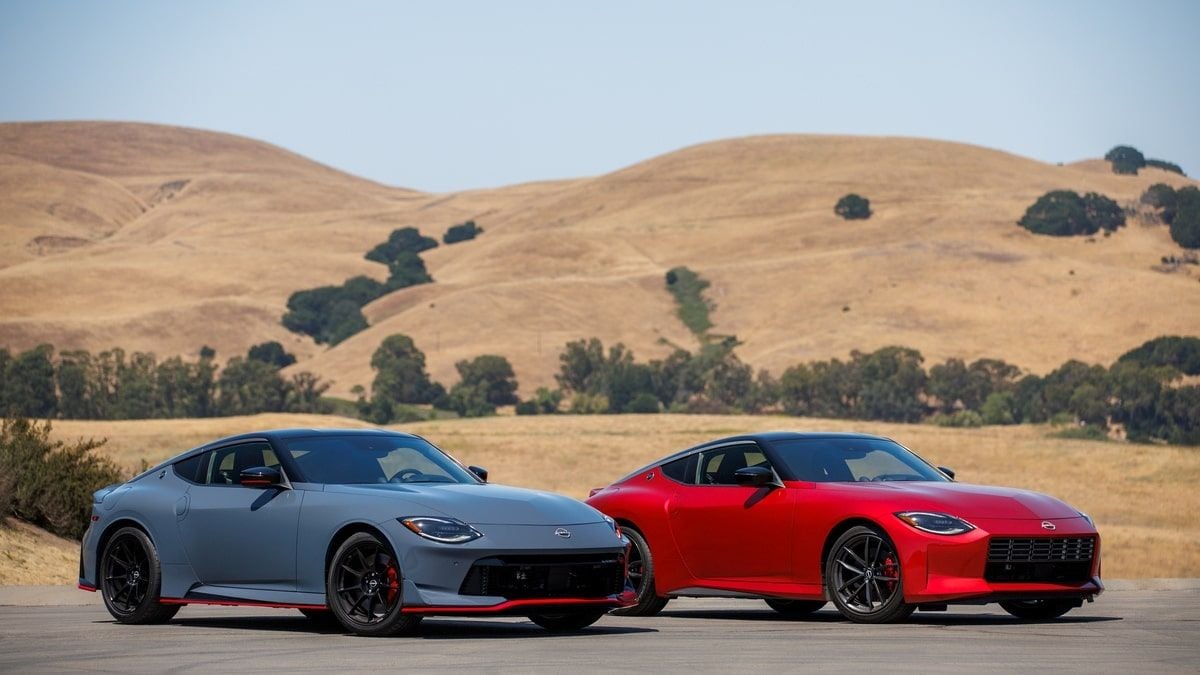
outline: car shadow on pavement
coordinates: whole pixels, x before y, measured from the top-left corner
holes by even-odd
[[[614,625],[610,623],[595,625],[578,631],[557,633],[548,631],[529,621],[491,621],[483,619],[464,620],[449,618],[433,618],[422,621],[411,639],[468,639],[545,638],[569,636],[588,636],[629,634],[658,632],[653,629],[637,626]],[[169,623],[168,627],[341,635],[353,635],[335,623],[315,622],[303,617],[260,617],[176,617]]]
[[[1100,622],[1121,621],[1122,617],[1106,616],[1066,616],[1044,621],[1019,619],[1005,614],[984,613],[978,614],[923,612],[917,612],[900,623],[928,625],[970,625],[974,626],[989,625],[1029,625],[1078,624]],[[690,619],[738,620],[767,622],[812,623],[848,623],[847,619],[831,609],[822,610],[808,615],[793,617],[784,616],[771,610],[664,610],[658,616]]]

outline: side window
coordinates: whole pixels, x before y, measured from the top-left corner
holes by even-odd
[[[278,459],[268,443],[255,442],[222,448],[210,452],[212,459],[207,468],[207,483],[213,485],[240,485],[240,472],[250,468],[265,466],[274,468],[279,466]]]
[[[209,453],[201,453],[192,457],[176,463],[173,466],[176,475],[185,480],[192,483],[200,483],[204,482],[204,472],[207,468],[207,461],[209,458]]]
[[[724,447],[705,451],[700,454],[700,465],[698,475],[698,482],[703,485],[736,485],[735,472],[740,469],[752,466],[772,468],[769,461],[758,446],[751,444]]]
[[[694,453],[687,456],[662,465],[661,470],[665,476],[677,482],[685,484],[695,484],[697,454]]]

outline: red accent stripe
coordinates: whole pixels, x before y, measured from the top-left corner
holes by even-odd
[[[622,602],[610,599],[558,598],[538,598],[510,600],[495,605],[485,606],[413,606],[405,607],[400,611],[407,614],[433,614],[444,615],[467,614],[483,614],[500,613],[512,610],[528,607],[561,606],[602,606],[615,607],[622,606]]]
[[[183,598],[164,598],[159,599],[160,604],[177,605],[186,605],[193,604],[227,606],[243,606],[290,609],[328,610],[327,606],[323,604],[306,604],[278,603],[236,600],[203,599]]]
[[[80,581],[77,585],[78,589],[90,592],[95,592],[97,591],[96,587],[86,584]]]

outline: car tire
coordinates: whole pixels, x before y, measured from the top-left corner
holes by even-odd
[[[532,622],[551,632],[570,632],[577,631],[592,625],[604,615],[605,611],[588,611],[548,614],[535,614],[528,616]]]
[[[326,574],[326,602],[337,621],[348,631],[367,637],[382,637],[413,633],[420,622],[421,616],[403,614],[402,579],[395,555],[389,544],[376,535],[368,532],[360,532],[352,535],[342,542],[334,554]]]
[[[100,592],[106,608],[117,622],[127,624],[151,624],[168,622],[182,606],[161,604],[161,565],[155,546],[146,533],[136,527],[123,527],[115,532],[107,541],[102,552],[98,569]]]
[[[1064,615],[1074,608],[1079,606],[1078,602],[1068,599],[1042,599],[1038,600],[1025,600],[1003,601],[999,603],[1004,610],[1014,617],[1026,620],[1046,620],[1058,618]]]
[[[814,601],[779,599],[766,599],[765,601],[768,606],[783,616],[792,617],[798,617],[810,615],[828,604],[824,601]]]
[[[654,578],[654,559],[648,543],[641,533],[628,527],[622,530],[631,543],[628,566],[630,580],[635,589],[637,602],[633,605],[615,610],[611,614],[623,616],[636,616],[643,617],[657,615],[667,604],[669,599],[657,596]]]
[[[903,601],[903,581],[899,555],[887,534],[874,526],[854,526],[837,538],[830,550],[825,567],[825,579],[827,594],[844,617],[858,623],[883,623],[900,621],[912,614],[916,607]]]

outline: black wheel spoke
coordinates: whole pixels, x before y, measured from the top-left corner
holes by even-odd
[[[855,574],[860,576],[864,574],[865,570],[857,568],[851,565],[844,560],[838,559],[836,562],[844,568]]]

